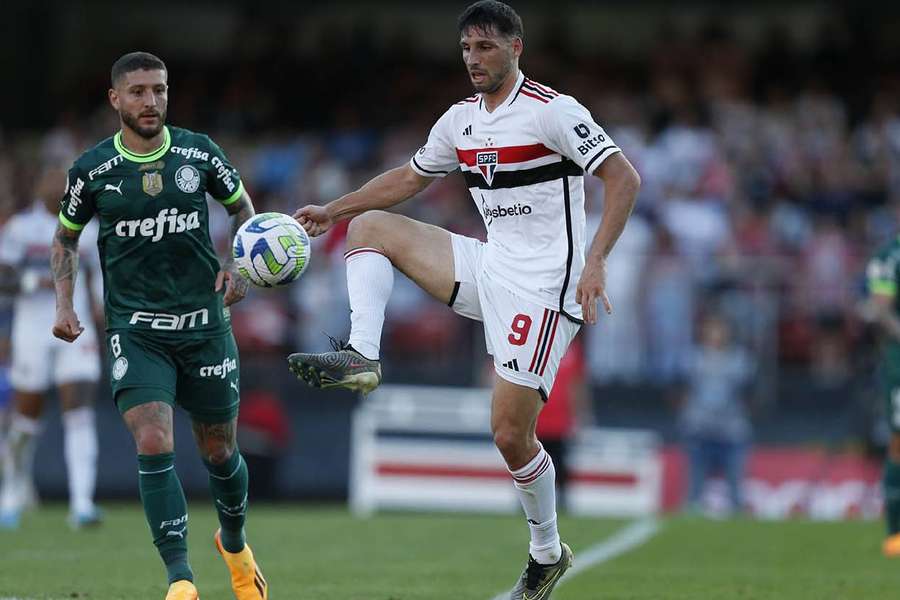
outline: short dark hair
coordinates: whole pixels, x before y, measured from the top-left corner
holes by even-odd
[[[119,79],[126,74],[138,70],[162,70],[167,72],[167,68],[162,60],[156,56],[146,52],[138,51],[125,54],[117,60],[116,60],[111,69],[111,84],[114,88]]]
[[[480,0],[467,7],[459,17],[457,22],[458,30],[461,34],[470,27],[487,31],[493,29],[498,33],[508,37],[518,37],[524,40],[524,28],[520,17],[513,8],[506,4],[495,0]]]

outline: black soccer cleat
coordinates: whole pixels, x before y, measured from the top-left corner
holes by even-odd
[[[288,359],[290,369],[297,377],[313,387],[325,389],[340,387],[367,394],[376,388],[380,383],[382,378],[380,361],[366,358],[348,344],[331,338],[334,351],[322,353],[299,353],[291,354]]]
[[[560,560],[553,564],[547,565],[538,563],[529,555],[528,563],[519,580],[510,595],[510,600],[548,600],[553,590],[566,571],[573,565],[574,554],[566,543],[561,543],[562,553]]]

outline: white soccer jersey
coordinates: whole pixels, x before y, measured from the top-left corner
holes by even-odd
[[[42,202],[36,201],[30,209],[14,215],[0,231],[0,263],[15,267],[20,275],[20,281],[24,278],[51,278],[50,260],[52,240],[58,223],[57,216],[47,211]],[[27,327],[31,339],[52,339],[51,329],[55,319],[55,295],[52,289],[39,287],[31,291],[19,293],[15,300],[14,317],[16,324]],[[74,308],[82,322],[90,322],[91,314],[89,308],[87,287],[83,268],[80,268],[74,292]],[[80,263],[97,266],[96,226],[85,229],[79,241]]]
[[[424,177],[442,177],[460,167],[487,230],[487,242],[484,264],[485,274],[498,283],[526,298],[578,321],[582,319],[581,306],[575,302],[575,289],[584,266],[585,224],[583,174],[592,172],[607,158],[620,150],[592,117],[588,110],[570,96],[560,94],[527,78],[520,72],[511,95],[491,113],[487,112],[480,94],[451,106],[432,128],[426,144],[410,159],[411,168]]]

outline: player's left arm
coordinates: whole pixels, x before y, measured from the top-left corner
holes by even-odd
[[[606,259],[622,232],[634,206],[641,182],[640,176],[625,156],[620,152],[616,152],[605,159],[593,173],[604,181],[604,203],[601,224],[592,242],[586,258],[585,266],[576,289],[576,302],[581,304],[585,321],[590,324],[597,323],[597,299],[602,300],[607,314],[611,314],[612,307],[605,290],[606,274]]]
[[[215,288],[216,293],[225,286],[224,305],[229,306],[243,299],[247,292],[250,283],[238,273],[230,252],[217,276]],[[254,216],[255,212],[250,195],[242,187],[240,196],[236,201],[229,204],[225,207],[231,217],[230,239],[229,248],[231,248],[236,234],[241,225]]]
[[[597,299],[601,300],[607,313],[612,313],[611,304],[605,290],[606,276],[606,259],[620,235],[633,208],[640,185],[639,175],[611,138],[595,120],[588,110],[571,96],[560,95],[547,104],[536,114],[536,124],[548,147],[573,161],[586,172],[600,177],[604,183],[604,205],[601,224],[588,252],[584,269],[576,288],[576,301],[581,304],[584,320],[591,325],[597,322]]]

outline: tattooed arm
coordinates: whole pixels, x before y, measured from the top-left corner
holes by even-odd
[[[79,321],[73,306],[74,285],[78,268],[78,241],[80,233],[59,225],[54,236],[51,252],[51,267],[56,295],[56,318],[53,328],[53,335],[68,342],[73,342],[84,330]]]
[[[229,249],[229,254],[217,276],[215,289],[217,292],[225,286],[224,306],[228,306],[242,300],[246,294],[249,284],[236,270],[230,249],[237,231],[243,223],[255,215],[255,211],[249,196],[245,190],[238,200],[226,207],[231,217],[231,231]]]

